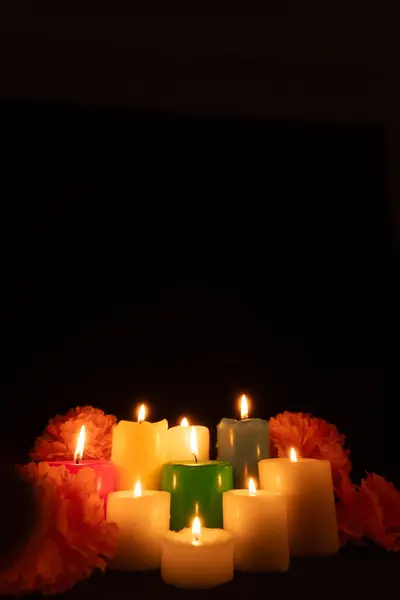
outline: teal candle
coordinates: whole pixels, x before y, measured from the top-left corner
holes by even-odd
[[[247,489],[248,485],[248,478],[253,477],[256,481],[258,478],[258,462],[265,458],[269,458],[269,432],[268,423],[266,420],[255,418],[246,418],[248,413],[246,396],[242,396],[242,420],[238,421],[234,419],[223,418],[217,428],[217,439],[218,459],[228,461],[233,465],[234,473],[234,483],[236,489]]]
[[[205,528],[223,528],[222,503],[222,496],[224,492],[233,489],[233,472],[232,465],[225,461],[203,461],[197,462],[172,462],[162,465],[161,484],[161,489],[170,493],[171,497],[171,509],[170,530],[178,531],[191,525],[193,518],[198,514]]]

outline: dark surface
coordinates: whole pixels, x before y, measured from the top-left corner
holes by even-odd
[[[168,586],[163,583],[159,572],[134,574],[113,572],[109,571],[104,575],[98,574],[78,585],[62,597],[74,599],[94,597],[128,599],[141,595],[151,598],[205,597],[220,598],[228,594],[240,594],[248,598],[263,597],[315,599],[324,598],[330,599],[380,596],[386,590],[396,590],[397,586],[400,557],[394,553],[390,554],[375,549],[359,550],[342,550],[335,558],[325,559],[293,559],[289,571],[285,574],[263,574],[255,575],[236,573],[234,579],[229,584],[208,590],[183,590]]]

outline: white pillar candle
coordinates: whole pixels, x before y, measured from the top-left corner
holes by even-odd
[[[109,563],[110,568],[125,571],[146,571],[160,568],[161,560],[161,550],[162,542],[169,528],[170,504],[170,493],[162,491],[142,491],[138,483],[133,491],[117,491],[108,495],[107,521],[116,523],[119,529],[116,552],[115,556]]]
[[[163,580],[168,584],[183,588],[210,588],[230,581],[233,577],[233,543],[231,533],[220,529],[201,528],[198,517],[194,518],[192,528],[186,528],[178,532],[169,531],[165,538],[162,547],[161,572]]]
[[[190,442],[191,432],[194,428],[196,436],[198,449],[198,461],[209,461],[209,455],[210,437],[208,428],[203,426],[189,426],[188,420],[184,418],[179,426],[172,427],[167,430],[167,462],[178,461],[188,461],[193,460],[193,455],[191,451]]]
[[[232,534],[234,545],[234,565],[237,570],[248,572],[260,572],[287,571],[289,564],[289,546],[286,509],[281,496],[276,493],[256,489],[253,479],[249,479],[249,490],[233,490],[223,493],[223,528]]]
[[[144,489],[151,490],[160,489],[161,467],[166,461],[167,448],[166,441],[166,435],[168,424],[166,420],[155,423],[145,422],[145,409],[143,404],[139,412],[138,422],[121,421],[113,428],[112,461],[117,471],[117,490],[131,490],[139,479]]]
[[[293,556],[317,556],[330,555],[338,551],[339,545],[330,461],[297,458],[293,448],[291,454],[291,459],[286,458],[266,459],[259,462],[260,488],[280,493],[285,498],[287,509],[290,552]]]

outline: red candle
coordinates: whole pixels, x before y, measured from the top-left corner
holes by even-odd
[[[77,474],[82,468],[91,468],[95,473],[97,491],[99,495],[104,501],[104,509],[106,509],[108,494],[115,491],[116,479],[116,470],[113,464],[110,460],[82,460],[84,451],[85,435],[85,426],[83,425],[80,432],[73,461],[54,461],[47,463],[54,467],[64,466],[72,474]]]

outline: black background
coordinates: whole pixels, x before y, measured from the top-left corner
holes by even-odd
[[[253,415],[267,418],[283,410],[309,411],[336,424],[347,437],[357,475],[374,470],[396,480],[395,424],[389,407],[394,398],[389,388],[398,316],[393,279],[396,267],[387,194],[384,129],[378,125],[348,125],[145,113],[132,110],[29,103],[3,102],[0,106],[3,204],[2,299],[3,385],[2,436],[9,460],[22,460],[49,418],[77,405],[92,404],[123,418],[131,418],[133,406],[144,399],[150,406],[150,421],[166,417],[172,425],[183,414],[209,426],[215,444],[215,426],[222,416],[237,416],[237,394],[247,392],[252,399]]]

